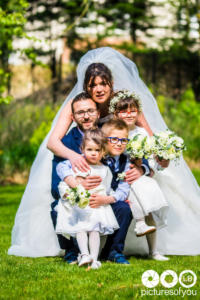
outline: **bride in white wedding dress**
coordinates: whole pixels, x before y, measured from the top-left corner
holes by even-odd
[[[7,253],[12,255],[36,257],[43,256],[56,256],[62,254],[55,234],[50,216],[50,204],[54,200],[51,194],[51,174],[53,154],[47,148],[47,143],[50,132],[43,142],[39,150],[36,158],[32,166],[28,183],[15,218],[15,222],[12,233],[12,244]],[[169,204],[168,222],[168,226],[158,231],[157,240],[157,245],[158,251],[164,254],[179,255],[196,255],[200,254],[200,236],[199,232],[200,224],[200,189],[194,177],[182,157],[178,166],[171,162],[169,167],[155,175],[155,178],[159,184]],[[104,47],[89,51],[83,56],[77,68],[77,83],[63,104],[55,118],[51,129],[53,129],[67,102],[83,90],[83,85],[86,69],[92,63],[103,63],[111,70],[113,78],[113,86],[114,90],[119,90],[126,89],[132,91],[139,95],[142,102],[144,116],[153,132],[160,131],[166,129],[167,127],[158,109],[158,107],[154,98],[139,76],[136,65],[130,60],[118,52],[108,47]],[[134,225],[133,221],[126,239],[125,254],[148,254],[148,249],[145,236],[137,239],[133,231]]]

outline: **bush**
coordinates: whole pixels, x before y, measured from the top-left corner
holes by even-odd
[[[39,106],[35,106],[32,104],[26,104],[10,111],[10,109],[6,112],[6,116],[1,123],[0,132],[1,136],[0,147],[0,168],[1,172],[5,173],[10,174],[14,171],[22,171],[30,167],[40,145],[45,136],[51,127],[51,123],[59,107],[52,109],[50,105],[47,105],[43,107]]]
[[[166,122],[170,129],[176,132],[176,133],[184,138],[187,148],[185,155],[192,159],[196,160],[200,159],[200,132],[198,124],[200,124],[200,103],[196,102],[194,96],[193,92],[190,88],[183,94],[180,102],[175,102],[175,100],[161,96],[158,97],[158,104],[162,114]]]

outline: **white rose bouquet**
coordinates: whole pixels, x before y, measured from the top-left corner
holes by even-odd
[[[127,152],[129,155],[131,160],[132,159],[136,159],[149,158],[152,153],[152,151],[154,144],[153,139],[150,139],[149,137],[141,135],[142,134],[137,134],[131,139],[130,140],[127,145]]]
[[[153,140],[154,146],[152,146],[152,150],[155,155],[160,159],[170,160],[174,160],[179,159],[182,154],[183,150],[187,149],[186,148],[184,141],[181,137],[177,136],[173,131],[167,130],[166,131],[155,133],[152,138]]]
[[[87,190],[86,191],[82,185],[78,185],[77,187],[73,188],[66,188],[66,192],[64,197],[62,198],[65,200],[69,201],[69,202],[72,206],[76,205],[80,207],[81,208],[85,208],[89,203],[90,194]]]

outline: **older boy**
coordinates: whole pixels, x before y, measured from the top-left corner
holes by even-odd
[[[104,134],[108,139],[107,148],[108,155],[105,159],[104,163],[108,165],[113,175],[113,178],[111,186],[113,190],[112,196],[113,198],[111,205],[116,217],[120,227],[115,233],[107,238],[106,244],[102,252],[102,257],[114,262],[125,264],[129,264],[124,255],[123,254],[124,244],[128,229],[132,219],[132,214],[129,205],[124,201],[127,200],[130,189],[128,182],[118,180],[118,174],[128,170],[129,168],[129,162],[126,155],[122,153],[124,153],[128,139],[128,134],[129,130],[127,124],[122,120],[111,120],[103,125],[102,130]],[[142,176],[145,172],[149,172],[148,164],[143,164],[140,170]],[[92,194],[91,199],[91,207],[97,200],[98,196]]]

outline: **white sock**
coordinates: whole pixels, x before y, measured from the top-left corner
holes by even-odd
[[[145,223],[145,219],[143,218],[138,218],[140,219],[136,219],[136,224],[143,223]]]
[[[89,232],[89,242],[90,254],[94,261],[96,261],[98,259],[100,244],[100,236],[98,231],[91,231],[93,232]]]
[[[76,234],[76,237],[77,241],[81,254],[85,254],[89,255],[88,244],[88,237],[87,232],[80,232]]]
[[[149,249],[149,253],[150,255],[154,255],[158,253],[156,250],[156,239],[157,241],[156,236],[156,232],[157,231],[153,232],[147,235],[146,236]]]

